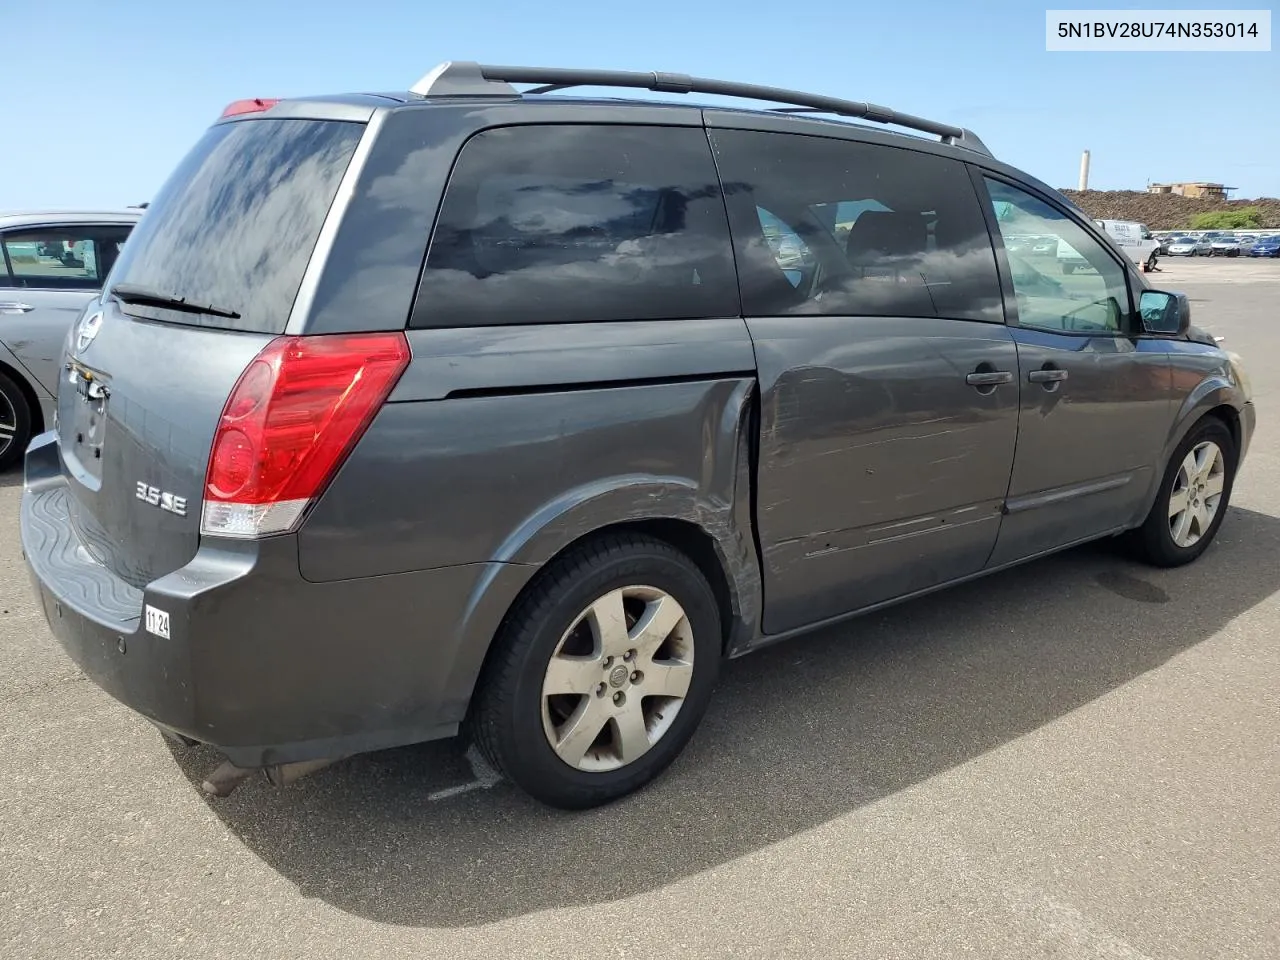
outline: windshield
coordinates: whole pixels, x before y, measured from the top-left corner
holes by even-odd
[[[134,232],[112,274],[112,284],[143,290],[155,295],[129,304],[127,311],[163,321],[267,333],[282,333],[323,223],[365,125],[359,123],[291,119],[256,119],[215,125],[208,130],[165,184]],[[217,313],[181,311],[164,306],[162,297],[217,307]]]

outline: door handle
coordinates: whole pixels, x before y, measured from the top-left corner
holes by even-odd
[[[981,371],[968,374],[965,379],[968,385],[978,387],[1005,384],[1012,382],[1013,376],[1009,371]]]
[[[9,314],[26,313],[35,309],[32,305],[20,302],[12,301],[0,301],[0,313]]]
[[[1063,369],[1051,368],[1044,368],[1042,369],[1030,371],[1028,375],[1028,381],[1035,383],[1056,383],[1064,381],[1068,378],[1068,371]]]

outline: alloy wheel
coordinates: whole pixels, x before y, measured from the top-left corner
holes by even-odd
[[[670,729],[687,696],[693,676],[694,641],[689,619],[680,604],[664,590],[637,584],[613,590],[593,601],[563,634],[546,668],[541,693],[543,730],[557,757],[573,768],[588,772],[606,772],[624,767],[649,751]]]
[[[1184,549],[1192,547],[1208,532],[1220,507],[1226,479],[1225,459],[1219,446],[1212,441],[1203,441],[1190,450],[1179,467],[1169,499],[1169,524],[1171,537],[1175,545]]]

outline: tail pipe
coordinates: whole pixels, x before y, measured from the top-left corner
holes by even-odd
[[[202,783],[202,790],[207,794],[218,797],[227,797],[242,783],[256,773],[262,773],[267,781],[278,788],[283,788],[310,774],[333,764],[342,758],[324,758],[253,768],[241,768],[229,761],[225,761],[209,774]]]

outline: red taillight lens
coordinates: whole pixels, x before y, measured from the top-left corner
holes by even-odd
[[[252,538],[291,530],[310,502],[320,494],[375,415],[408,364],[411,352],[402,332],[332,336],[280,337],[268,344],[242,374],[225,405],[213,440],[206,480],[201,532],[209,535]]]
[[[249,113],[260,112],[268,110],[281,101],[279,98],[269,99],[257,98],[234,100],[222,112],[219,119]]]

